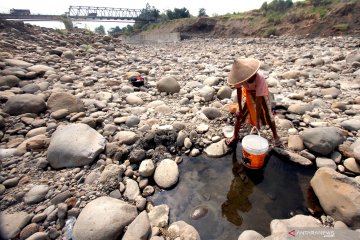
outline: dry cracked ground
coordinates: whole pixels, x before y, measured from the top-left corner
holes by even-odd
[[[155,206],[146,198],[159,191],[173,187],[181,177],[178,168],[184,154],[195,157],[203,153],[214,158],[230,152],[223,142],[234,120],[228,108],[235,98],[235,91],[225,83],[234,58],[253,57],[262,61],[261,70],[265,75],[274,99],[277,126],[284,146],[273,150],[283,158],[299,164],[318,167],[311,181],[311,186],[322,208],[309,207],[309,216],[297,215],[289,219],[275,219],[270,223],[271,236],[263,236],[249,229],[240,235],[238,239],[281,239],[287,236],[287,229],[295,227],[319,227],[339,229],[352,229],[351,234],[358,234],[360,226],[360,63],[360,38],[348,36],[328,38],[293,38],[195,39],[172,43],[133,45],[124,43],[119,39],[87,33],[81,29],[68,34],[28,25],[1,22],[0,27],[0,140],[1,171],[0,176],[0,227],[4,239],[145,239],[201,239],[196,229],[183,221],[169,222],[169,208],[166,204]],[[129,80],[139,76],[145,79],[144,86],[134,86]],[[263,129],[263,133],[271,142],[271,131]]]

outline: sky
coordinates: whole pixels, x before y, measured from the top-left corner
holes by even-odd
[[[234,12],[242,12],[260,8],[265,0],[186,0],[134,0],[130,1],[102,0],[46,0],[0,0],[0,13],[9,13],[10,9],[28,9],[35,14],[54,14],[59,15],[68,11],[69,6],[87,6],[104,7],[125,8],[140,9],[145,8],[147,3],[154,7],[162,12],[169,9],[180,8],[184,7],[188,9],[191,15],[197,16],[200,8],[204,8],[209,16],[213,16],[214,14],[221,15]],[[86,22],[78,23],[73,24],[82,27],[86,26],[93,30],[95,26],[103,25],[107,29],[117,26],[125,26],[130,23],[117,23]],[[31,23],[47,27],[60,28],[64,28],[63,24],[54,22],[50,23],[36,22]]]

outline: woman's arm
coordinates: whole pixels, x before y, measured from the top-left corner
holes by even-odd
[[[256,99],[256,126],[259,131],[260,129],[260,122],[261,106],[263,98],[262,96],[257,96]]]
[[[240,117],[242,108],[242,87],[238,88],[237,89],[237,94],[238,106],[239,108],[237,112],[236,111],[236,116],[239,117]]]

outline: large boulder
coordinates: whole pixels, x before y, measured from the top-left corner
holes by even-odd
[[[93,162],[94,159],[105,149],[105,145],[106,141],[104,137],[95,130],[85,124],[79,123],[77,124],[72,124],[62,128],[55,131],[51,139],[50,144],[48,149],[47,158],[51,167],[57,169],[67,167],[77,167],[87,165]]]
[[[313,128],[307,129],[300,133],[300,135],[304,141],[304,145],[310,150],[316,153],[323,155],[327,155],[329,154],[344,141],[344,137],[341,132],[341,130],[335,127],[319,127],[317,128]]]
[[[177,183],[179,175],[179,170],[177,165],[176,162],[170,159],[165,159],[161,161],[159,165],[156,169],[154,175],[154,179],[157,185],[158,185],[163,188],[168,188],[172,186]]]
[[[37,114],[42,112],[46,110],[46,104],[43,98],[39,96],[31,94],[21,94],[10,97],[6,103],[5,102],[4,111],[7,113],[11,115],[20,115],[26,113],[35,113]]]
[[[318,198],[321,205],[325,212],[336,220],[342,221],[348,225],[356,228],[360,228],[360,184],[354,178],[348,177],[337,172],[333,169],[329,168],[319,168],[316,172],[310,183],[315,193]]]
[[[10,239],[15,238],[31,219],[32,217],[31,215],[25,212],[16,212],[11,214],[2,212],[1,214],[0,212],[0,233],[2,234],[0,237],[2,237],[5,239]]]
[[[105,196],[96,199],[87,204],[78,217],[73,229],[74,239],[79,240],[114,240],[119,238],[123,231],[124,227],[131,223],[137,216],[137,211],[136,207],[120,200]]]
[[[4,76],[0,77],[0,87],[2,86],[15,87],[19,85],[20,79],[17,77],[13,75],[6,75],[8,76]]]
[[[174,76],[167,76],[162,78],[157,82],[156,86],[159,92],[176,93],[178,93],[180,90],[180,86],[177,80]]]
[[[84,105],[82,101],[80,99],[73,95],[69,93],[63,92],[57,92],[51,94],[47,102],[47,108],[53,112],[54,112],[61,109],[67,109],[70,113],[75,112],[79,112],[84,111]]]

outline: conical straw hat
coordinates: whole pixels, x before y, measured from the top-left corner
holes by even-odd
[[[257,72],[260,67],[260,63],[261,62],[256,59],[250,58],[247,58],[243,59],[237,59],[233,64],[227,80],[228,84],[233,86],[248,80],[249,79]]]

